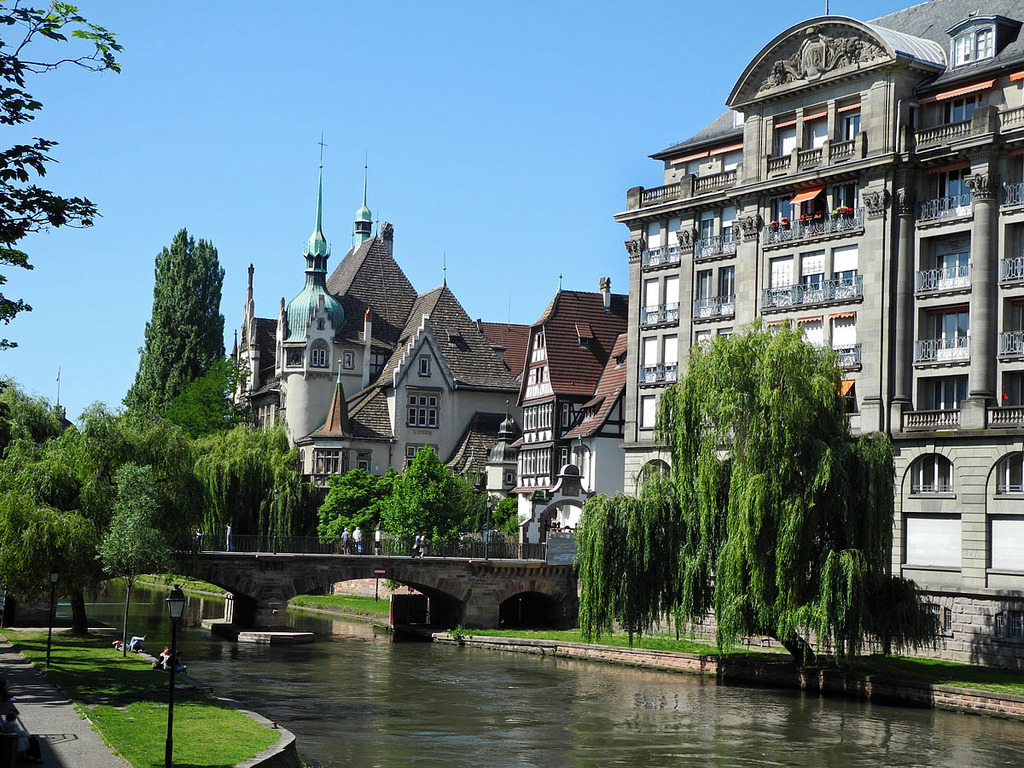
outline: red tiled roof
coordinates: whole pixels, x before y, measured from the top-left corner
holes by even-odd
[[[499,346],[504,347],[503,359],[510,372],[518,380],[522,378],[524,368],[531,327],[527,325],[504,323],[491,323],[478,320],[477,323],[484,336],[492,346]]]
[[[531,338],[540,328],[544,330],[550,384],[556,395],[590,395],[594,393],[616,338],[627,331],[628,296],[611,293],[609,310],[605,310],[603,295],[599,293],[561,290],[556,294],[540,319],[531,330]],[[594,338],[588,340],[582,339],[578,329],[587,327]],[[520,392],[520,403],[525,396],[526,382],[524,378]]]
[[[627,371],[626,357],[627,345],[627,334],[623,333],[617,337],[592,399],[583,406],[585,414],[582,420],[563,436],[563,440],[590,436],[596,432],[604,425],[616,404],[624,396]]]

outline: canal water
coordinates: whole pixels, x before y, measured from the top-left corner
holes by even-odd
[[[288,613],[289,625],[316,633],[316,643],[296,646],[240,645],[211,636],[199,626],[199,620],[222,615],[222,601],[191,597],[179,643],[189,674],[296,733],[300,756],[312,765],[396,768],[618,766],[642,767],[747,766],[934,768],[1016,768],[1024,763],[1024,724],[992,718],[804,696],[800,693],[721,686],[694,677],[508,653],[399,641],[367,624]],[[157,650],[170,640],[163,590],[135,589],[129,632],[147,635],[147,647]],[[90,617],[120,627],[124,589],[115,583],[89,606]]]

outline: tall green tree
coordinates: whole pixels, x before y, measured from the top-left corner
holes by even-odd
[[[32,121],[43,105],[26,90],[29,75],[46,73],[68,64],[92,71],[121,71],[114,54],[122,49],[109,31],[86,20],[73,5],[54,1],[45,8],[26,7],[17,3],[0,7],[0,125],[20,125]],[[45,176],[48,164],[54,161],[51,152],[58,142],[35,137],[27,143],[17,144],[0,152],[0,266],[32,269],[28,254],[16,247],[25,236],[45,228],[62,226],[89,227],[97,214],[95,205],[86,198],[60,196],[37,185],[34,180]],[[7,326],[19,312],[32,310],[26,302],[0,293],[0,322]],[[48,60],[34,58],[35,45],[48,42],[70,43],[72,50]],[[6,338],[0,338],[0,350],[17,345]],[[0,273],[0,287],[7,281]],[[76,52],[83,43],[85,52]]]
[[[318,511],[318,534],[321,541],[338,541],[344,528],[352,529],[357,526],[366,531],[375,529],[382,519],[382,505],[391,495],[396,474],[390,468],[387,475],[378,478],[362,469],[353,469],[343,475],[332,475],[329,479],[329,491]]]
[[[170,563],[171,551],[167,536],[160,526],[161,505],[154,474],[150,467],[127,463],[119,467],[115,476],[117,493],[112,521],[100,544],[99,552],[105,572],[110,576],[123,578],[126,585],[122,637],[122,655],[126,655],[128,636],[128,617],[132,590],[137,576],[148,573],[164,571]]]
[[[656,430],[673,457],[670,474],[649,476],[639,498],[596,498],[586,504],[580,534],[581,626],[586,636],[597,637],[618,621],[632,634],[649,631],[654,621],[668,612],[680,622],[702,623],[713,612],[720,647],[750,633],[775,637],[799,662],[812,659],[810,639],[832,644],[840,660],[857,653],[866,637],[876,637],[887,648],[919,645],[933,639],[936,623],[920,601],[913,584],[890,574],[894,470],[891,444],[881,433],[852,438],[839,388],[841,377],[835,357],[805,343],[799,331],[784,329],[774,333],[759,326],[692,351],[685,378],[662,394]]]
[[[145,344],[140,350],[140,361],[135,381],[124,400],[129,412],[140,414],[163,413],[190,383],[208,373],[213,365],[224,358],[223,337],[224,319],[220,312],[221,291],[224,273],[213,245],[205,240],[196,241],[183,229],[174,236],[170,249],[164,248],[156,258],[152,316],[145,329]]]
[[[431,448],[426,447],[419,450],[408,468],[394,479],[391,494],[380,504],[385,527],[389,532],[401,537],[411,537],[420,532],[426,532],[434,540],[447,540],[466,529],[473,510],[467,508],[467,499],[477,495],[470,484],[456,477],[438,458]]]
[[[179,426],[189,437],[196,438],[230,428],[247,420],[252,413],[235,405],[231,398],[243,367],[229,359],[222,359],[212,364],[206,374],[192,381],[172,400],[164,414],[167,420]]]

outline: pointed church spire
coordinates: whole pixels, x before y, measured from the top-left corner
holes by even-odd
[[[367,206],[367,178],[368,164],[364,159],[364,180],[362,205],[356,213],[354,247],[358,247],[368,239],[370,238],[372,231],[372,214],[370,210]]]
[[[342,368],[339,363],[338,374],[334,393],[326,419],[323,425],[312,433],[315,436],[343,437],[351,436],[348,409],[342,381]]]

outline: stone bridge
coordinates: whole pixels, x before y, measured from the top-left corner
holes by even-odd
[[[216,585],[231,593],[225,619],[241,627],[278,627],[284,624],[286,601],[298,594],[330,594],[335,583],[378,576],[402,583],[428,596],[430,624],[448,628],[459,626],[478,629],[497,628],[503,625],[529,625],[559,629],[575,627],[578,615],[577,573],[572,565],[551,565],[542,561],[428,557],[421,558],[361,555],[305,554],[206,551],[189,557],[179,565],[184,574]]]

